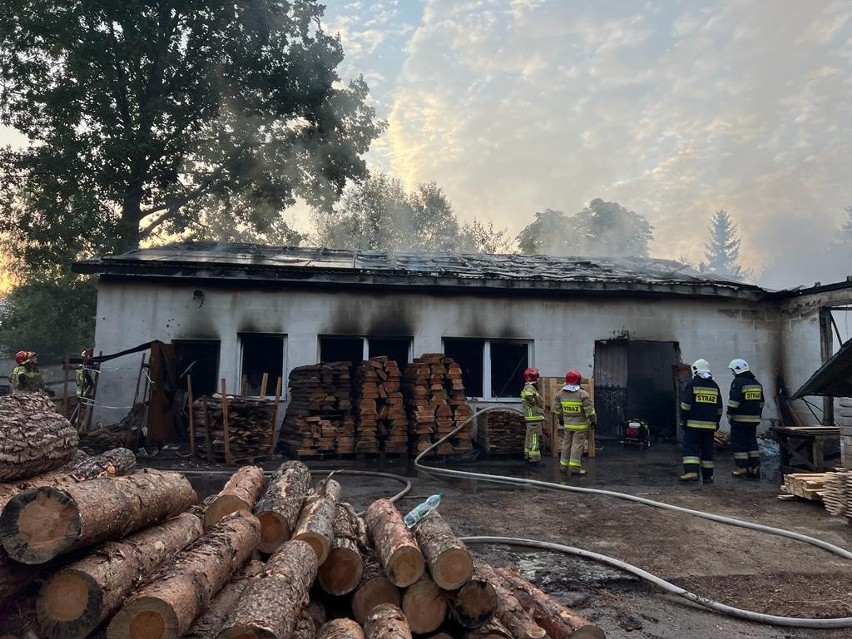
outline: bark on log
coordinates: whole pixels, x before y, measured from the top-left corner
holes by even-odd
[[[179,554],[174,564],[157,575],[155,580],[134,594],[114,617],[107,628],[107,639],[177,639],[185,634],[214,597],[255,551],[259,542],[259,521],[249,512],[239,511],[222,519],[193,544]]]
[[[99,624],[118,608],[142,576],[150,575],[181,550],[200,537],[203,532],[202,522],[196,515],[185,513],[159,526],[152,527],[119,541],[106,543],[86,557],[57,572],[42,586],[37,599],[37,614],[44,634],[53,639],[71,639],[87,637]]]
[[[306,465],[299,461],[288,461],[281,465],[271,479],[265,492],[254,508],[254,512],[261,524],[261,536],[260,551],[271,554],[291,538],[304,501],[310,488],[311,478],[310,471]]]
[[[445,590],[455,590],[459,588],[471,577],[473,570],[473,561],[467,548],[437,511],[433,511],[419,523],[415,529],[415,537],[424,557],[433,581],[441,588]]]
[[[496,619],[492,619],[480,627],[469,631],[464,634],[463,639],[515,639],[512,633]]]
[[[296,624],[308,600],[310,588],[316,576],[318,564],[315,552],[307,542],[293,539],[284,544],[267,562],[265,572],[252,579],[219,635],[217,639],[248,639],[253,637],[265,639],[283,639],[291,637]]]
[[[506,627],[516,639],[544,639],[547,635],[546,631],[536,623],[531,614],[526,611],[511,591],[507,588],[505,583],[492,567],[483,563],[477,563],[477,570],[482,575],[494,586],[497,597],[498,606],[495,615],[502,625]]]
[[[296,623],[293,631],[290,636],[290,639],[316,639],[318,630],[313,621],[306,611],[302,611]]]
[[[432,579],[425,574],[419,581],[408,587],[403,595],[401,607],[405,615],[412,632],[420,634],[436,631],[444,621],[447,614],[447,603],[445,594]]]
[[[387,577],[374,551],[367,554],[364,559],[364,566],[361,581],[354,592],[352,600],[352,611],[357,621],[363,625],[372,609],[376,606],[383,603],[389,603],[397,606],[401,606],[401,591]]]
[[[329,554],[334,538],[333,526],[342,489],[338,481],[328,477],[317,490],[310,493],[307,498],[293,533],[292,537],[306,542],[313,548],[317,556],[319,565],[323,565]]]
[[[125,448],[111,450],[96,456],[90,456],[78,450],[73,459],[58,468],[39,475],[18,481],[0,484],[0,511],[13,496],[23,491],[44,486],[54,486],[71,485],[84,481],[106,476],[123,476],[132,473],[136,467],[136,458],[133,452]]]
[[[47,486],[22,492],[11,499],[0,516],[0,539],[12,559],[29,564],[42,563],[67,552],[104,541],[121,538],[137,530],[155,525],[185,511],[197,502],[197,497],[189,481],[180,473],[144,470],[125,477],[95,479],[59,488]]]
[[[206,510],[204,522],[205,528],[209,528],[228,514],[238,511],[245,511],[252,512],[256,502],[263,491],[265,481],[262,468],[255,466],[243,466],[234,473],[213,501]]]
[[[402,516],[388,499],[379,499],[370,504],[367,510],[365,520],[371,540],[377,551],[378,556],[388,578],[398,587],[406,587],[418,581],[423,574],[425,566],[424,558],[412,532],[406,527]]]
[[[365,639],[362,627],[354,620],[346,618],[338,618],[328,622],[321,627],[316,639]]]
[[[497,609],[498,602],[495,588],[480,571],[475,562],[472,577],[457,591],[448,594],[449,616],[465,628],[474,629],[485,624],[493,618]]]
[[[264,562],[251,560],[236,573],[231,582],[225,585],[222,589],[212,600],[210,604],[204,612],[195,622],[186,636],[190,639],[215,639],[222,628],[228,616],[237,604],[249,583],[250,578],[260,574],[265,568]]]
[[[364,631],[365,639],[412,639],[412,635],[405,616],[399,607],[392,604],[381,604],[372,610],[364,625]]]
[[[0,397],[0,482],[33,476],[61,466],[71,458],[79,442],[77,431],[65,417],[57,413],[52,402],[46,395],[39,393],[23,393]]]
[[[503,567],[495,569],[496,574],[500,577],[522,605],[531,615],[538,625],[545,629],[550,639],[561,639],[574,636],[578,630],[583,629],[590,634],[595,629],[605,636],[600,628],[538,588],[512,569]]]
[[[322,564],[318,572],[318,581],[321,587],[326,593],[337,596],[347,594],[353,591],[360,582],[363,571],[363,559],[361,548],[366,547],[366,538],[362,537],[363,525],[350,503],[337,504],[336,516],[333,523],[333,531],[334,537],[328,557]]]

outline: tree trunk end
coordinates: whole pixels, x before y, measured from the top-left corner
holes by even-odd
[[[79,537],[82,530],[82,524],[76,501],[66,493],[53,487],[43,487],[36,490],[19,493],[6,506],[0,516],[0,535],[3,545],[10,557],[22,563],[31,564],[39,564],[47,561],[71,548]]]
[[[402,598],[402,608],[412,633],[423,634],[437,630],[445,620],[447,613],[447,604],[445,594],[435,583],[432,579],[425,576],[407,589]]]
[[[107,629],[107,639],[179,639],[179,622],[174,610],[167,602],[155,597],[140,597],[131,602],[120,610],[110,623]]]
[[[47,582],[40,593],[38,603],[39,621],[44,633],[52,639],[68,639],[87,636],[100,618],[103,606],[98,586],[89,575],[81,571],[65,569]]]
[[[363,574],[363,558],[357,551],[341,547],[332,549],[326,560],[320,567],[318,574],[318,580],[321,587],[326,593],[337,596],[348,594],[356,588],[360,581]]]
[[[451,548],[440,554],[433,563],[431,567],[431,577],[439,587],[449,591],[456,590],[465,584],[470,578],[473,572],[473,561],[468,551],[464,548]]]
[[[292,533],[288,520],[282,515],[273,511],[266,511],[256,513],[258,519],[261,525],[261,541],[259,547],[260,551],[267,554],[271,554],[287,541],[291,538]]]

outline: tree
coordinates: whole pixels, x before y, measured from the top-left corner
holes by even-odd
[[[471,223],[464,224],[458,248],[459,252],[490,254],[501,254],[512,253],[514,246],[508,235],[508,229],[496,230],[490,220],[487,225],[475,218]]]
[[[159,234],[177,234],[199,216],[198,198],[238,196],[273,216],[301,197],[316,208],[329,209],[349,179],[359,179],[367,173],[361,156],[385,126],[366,103],[368,88],[361,78],[342,87],[336,69],[344,57],[340,41],[319,27],[324,7],[315,0],[208,0],[202,4],[188,0],[5,0],[0,5],[0,121],[29,136],[30,145],[23,150],[5,149],[0,156],[0,191],[3,195],[0,229],[11,231],[29,263],[70,259],[81,254],[123,252]],[[236,221],[252,225],[254,208],[235,210]]]
[[[527,254],[545,254],[569,256],[648,256],[648,243],[653,239],[653,228],[643,216],[616,203],[594,199],[582,211],[567,217],[563,212],[550,209],[535,214],[535,220],[521,231],[517,238],[521,252]]]
[[[740,240],[737,236],[737,227],[732,221],[726,210],[719,210],[714,213],[708,230],[709,234],[709,239],[705,246],[706,270],[719,276],[735,280],[743,280],[750,277],[750,273],[739,266],[737,262],[740,248]]]

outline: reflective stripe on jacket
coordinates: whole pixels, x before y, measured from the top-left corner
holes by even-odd
[[[761,420],[762,411],[764,406],[764,392],[762,386],[750,371],[746,371],[737,375],[732,382],[729,394],[729,399],[727,409],[727,416],[730,423],[758,424]]]
[[[723,411],[723,405],[719,388],[715,381],[711,378],[706,379],[696,375],[688,382],[683,391],[681,402],[681,423],[687,428],[707,429],[714,430],[718,429],[719,424]]]
[[[596,413],[588,392],[582,389],[571,391],[563,387],[554,399],[553,412],[560,415],[563,427],[568,430],[587,430],[591,424],[596,423]]]
[[[520,394],[524,412],[524,417],[525,421],[544,421],[544,401],[534,384],[530,382],[526,382]]]
[[[44,388],[44,383],[38,370],[32,369],[22,365],[14,368],[9,378],[12,388],[19,391],[37,391]]]

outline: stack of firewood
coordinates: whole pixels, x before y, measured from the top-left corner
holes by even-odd
[[[491,410],[477,415],[477,429],[476,440],[480,447],[489,455],[522,455],[526,429],[523,416],[514,411],[506,410]]]
[[[837,470],[839,471],[826,473],[826,477],[824,483],[824,488],[823,501],[827,512],[833,516],[841,516],[848,515],[849,489],[852,484],[852,470]]]
[[[396,362],[386,357],[374,357],[357,365],[354,372],[353,394],[355,399],[356,433],[356,453],[375,453],[381,451],[394,454],[405,454],[408,450],[408,423],[401,390],[401,373]]]
[[[201,397],[193,402],[193,424],[196,446],[201,451],[205,451],[209,461],[230,463],[251,462],[262,459],[272,454],[275,424],[277,413],[277,404],[264,399],[251,397],[237,397],[228,395],[224,399],[220,396]]]
[[[200,507],[186,479],[178,473],[140,472],[121,478],[92,479],[71,485],[22,491],[13,497],[0,514],[0,539],[10,555],[0,566],[4,618],[0,620],[0,633],[65,639],[88,637],[100,626],[109,639],[168,636],[225,639],[259,637],[310,639],[404,637],[413,636],[478,638],[604,636],[598,628],[522,578],[518,572],[476,561],[439,512],[430,513],[410,531],[401,514],[386,498],[371,503],[362,519],[342,497],[342,486],[330,475],[313,486],[309,469],[299,461],[286,462],[268,481],[259,467],[246,465],[233,474],[222,490]],[[328,622],[327,608],[352,610],[352,618],[339,617]],[[36,515],[27,510],[30,503],[42,504]]]
[[[409,418],[409,444],[412,454],[419,454],[452,431],[473,414],[465,396],[461,369],[452,359],[441,354],[424,354],[406,367],[403,377],[403,395]],[[437,448],[436,454],[462,454],[472,451],[471,429],[467,428]]]
[[[332,454],[349,454],[355,452],[355,420],[352,414],[352,387],[349,361],[296,367],[292,370],[289,377],[290,399],[281,432],[281,448],[288,456],[303,457],[312,457],[327,453]]]

